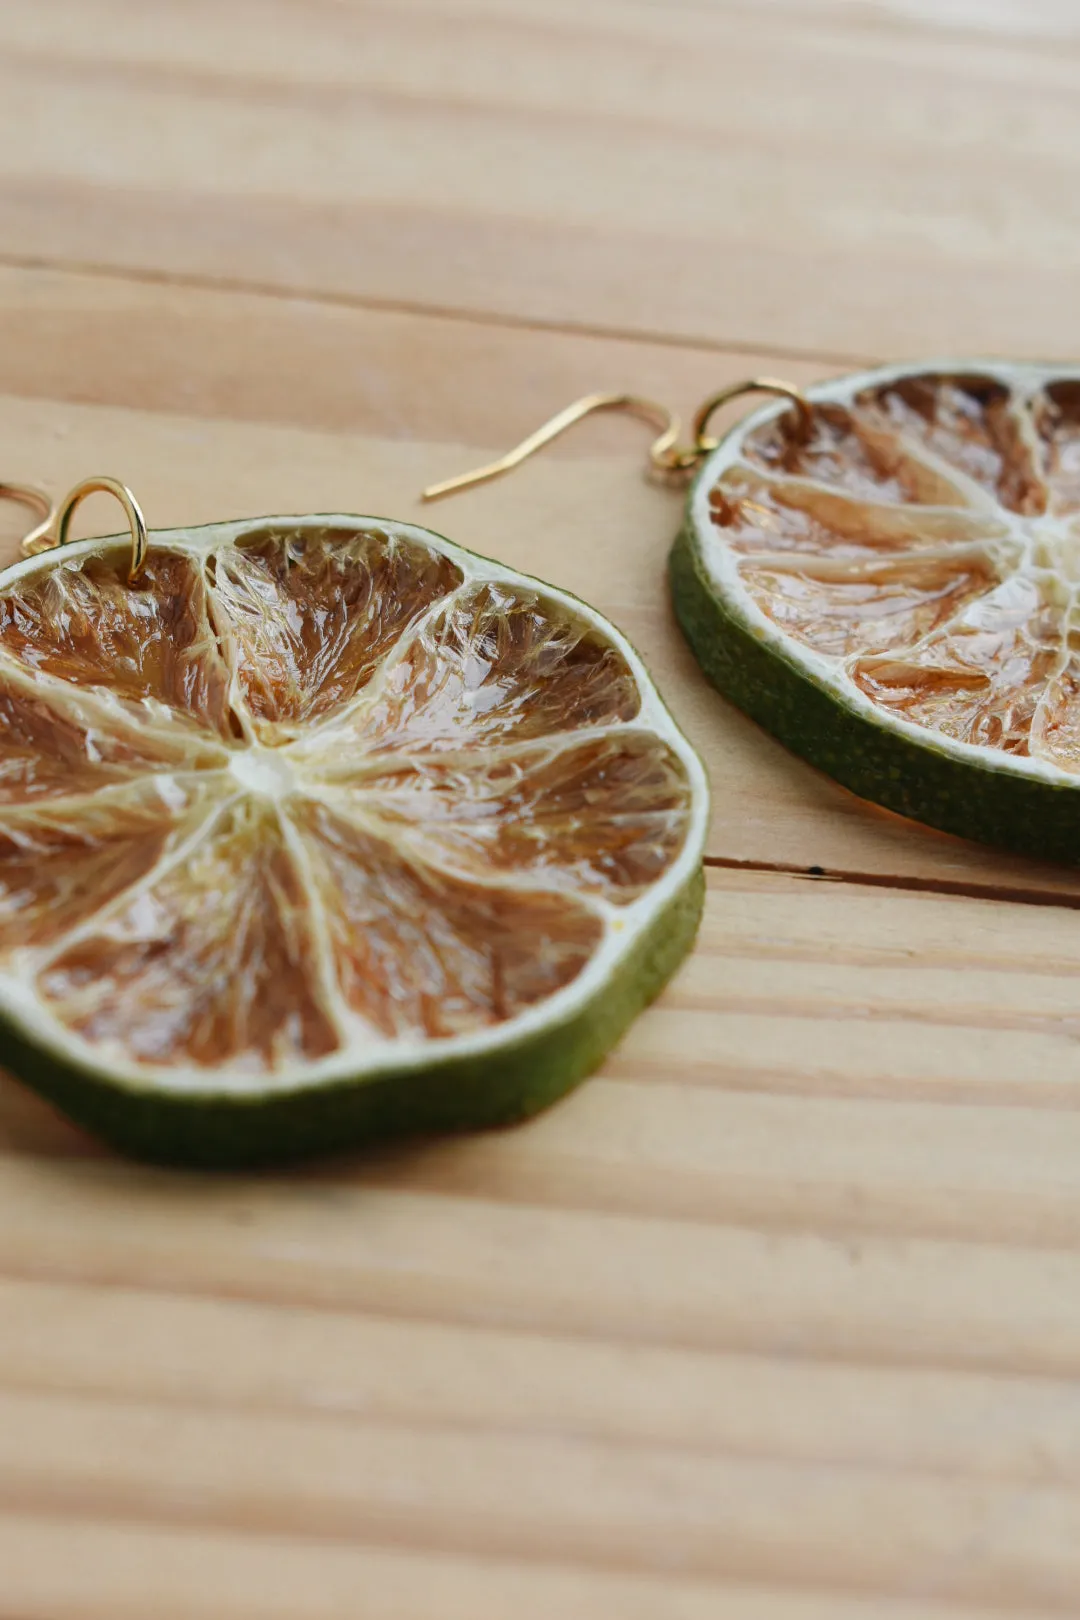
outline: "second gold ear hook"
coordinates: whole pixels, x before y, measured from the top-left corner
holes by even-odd
[[[599,393],[584,396],[557,414],[503,457],[474,470],[430,486],[422,492],[422,501],[429,502],[494,479],[512,470],[587,416],[600,411],[619,410],[636,415],[661,431],[648,452],[652,469],[666,475],[687,473],[716,448],[719,441],[706,436],[707,427],[718,409],[745,394],[761,391],[791,400],[798,414],[799,438],[808,439],[813,427],[813,409],[804,395],[792,385],[778,379],[760,378],[745,380],[715,393],[702,403],[694,418],[692,444],[679,446],[680,419],[661,404],[633,394]]]
[[[615,393],[595,393],[580,398],[553,417],[503,457],[482,467],[428,487],[422,494],[423,501],[433,501],[472,486],[492,480],[513,469],[589,415],[605,411],[623,411],[637,416],[661,431],[649,451],[654,465],[665,465],[678,440],[680,429],[679,418],[659,404],[635,395]]]
[[[0,499],[8,499],[28,508],[37,515],[39,520],[23,539],[20,546],[26,556],[39,547],[38,543],[51,532],[56,516],[56,507],[50,495],[38,486],[0,480]]]
[[[78,505],[91,493],[111,493],[124,507],[130,529],[132,550],[128,574],[129,583],[136,583],[144,567],[148,546],[147,526],[139,504],[130,488],[118,480],[107,476],[96,476],[84,480],[72,488],[58,505],[54,505],[45,493],[33,486],[0,484],[0,496],[6,495],[42,513],[44,518],[24,538],[20,546],[24,555],[30,556],[67,544],[72,517]]]

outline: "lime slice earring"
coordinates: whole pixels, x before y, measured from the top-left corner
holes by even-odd
[[[708,798],[704,773],[627,640],[588,605],[410,524],[348,515],[290,515],[149,533],[133,492],[115,479],[87,479],[55,509],[43,491],[12,484],[0,490],[35,512],[24,558],[0,577],[0,1063],[120,1149],[157,1160],[210,1164],[279,1160],[401,1133],[503,1124],[542,1109],[594,1068],[689,950],[701,909]],[[121,501],[130,535],[65,544],[74,509],[94,489]]]
[[[689,446],[679,449],[677,423],[653,403],[626,396],[594,396],[569,408],[511,455],[474,476],[493,477],[592,410],[624,407],[664,426],[651,458],[659,473],[692,479],[684,520],[670,557],[670,581],[678,620],[705,674],[724,694],[794,751],[867,799],[950,832],[1049,858],[1076,862],[1080,771],[1080,370],[960,361],[896,366],[842,377],[803,390],[762,378],[725,390],[702,405]],[[714,411],[745,392],[778,395],[717,441],[707,436]],[[428,492],[433,497],[463,485],[459,479]]]

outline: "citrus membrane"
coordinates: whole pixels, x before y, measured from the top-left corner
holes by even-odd
[[[588,606],[415,527],[373,519],[323,516],[258,520],[156,534],[139,582],[129,585],[127,541],[86,541],[14,566],[0,583],[0,1060],[79,1119],[129,1150],[160,1158],[231,1162],[313,1151],[390,1132],[502,1122],[539,1109],[591,1069],[670,974],[690,944],[700,908],[707,793],[702,770],[625,639]]]
[[[718,686],[791,747],[863,796],[953,832],[1075,862],[1080,853],[1080,372],[1027,365],[958,362],[886,368],[810,388],[811,429],[789,405],[769,405],[737,426],[703,464],[671,559],[677,615],[701,663]]]

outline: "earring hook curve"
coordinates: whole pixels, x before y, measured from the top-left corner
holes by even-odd
[[[694,416],[692,443],[679,445],[680,423],[678,416],[660,403],[630,393],[597,393],[584,396],[559,412],[510,451],[491,463],[432,485],[422,491],[421,500],[428,503],[500,477],[516,467],[590,414],[617,409],[637,416],[661,431],[648,451],[652,470],[667,476],[691,472],[705,456],[717,448],[719,441],[707,436],[708,425],[717,410],[746,393],[763,392],[789,399],[798,414],[798,433],[803,442],[811,436],[814,423],[812,405],[796,386],[774,378],[751,378],[722,389],[705,400]]]
[[[148,534],[146,522],[139,503],[130,488],[119,480],[106,476],[92,476],[75,485],[56,505],[43,492],[28,486],[0,485],[0,492],[19,490],[21,495],[11,495],[16,500],[28,494],[34,498],[23,501],[37,510],[46,510],[45,519],[25,536],[21,544],[23,555],[30,556],[61,547],[68,543],[71,520],[78,505],[92,493],[110,493],[123,505],[129,524],[132,548],[127,582],[135,584],[142,572],[148,548]]]

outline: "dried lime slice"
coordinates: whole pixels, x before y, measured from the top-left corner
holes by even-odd
[[[883,369],[811,388],[812,428],[787,406],[769,405],[730,433],[703,465],[670,563],[678,617],[704,669],[720,689],[794,750],[861,795],[951,832],[1066,861],[1080,859],[1080,507],[1080,371],[966,362]]]
[[[702,770],[625,639],[586,605],[411,526],[351,516],[260,520],[157,535],[139,584],[127,583],[127,542],[89,541],[16,565],[0,584],[0,1059],[73,1116],[127,1150],[163,1159],[234,1163],[340,1146],[390,1132],[508,1122],[544,1106],[591,1070],[668,977],[691,943],[700,908],[707,791]]]

